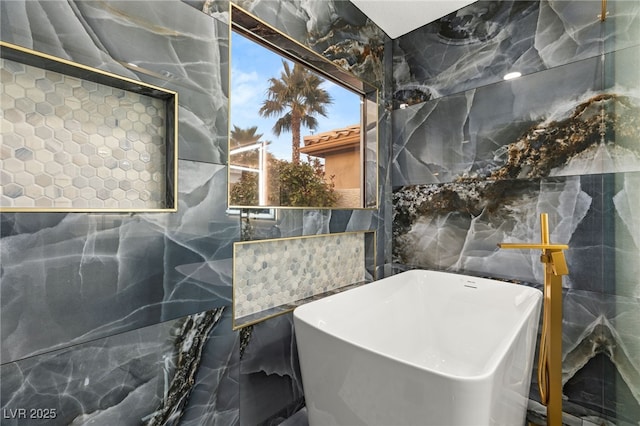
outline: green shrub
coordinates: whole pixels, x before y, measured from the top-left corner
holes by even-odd
[[[273,206],[306,207],[334,207],[337,201],[337,196],[334,191],[333,176],[326,183],[322,166],[317,160],[310,163],[303,163],[295,164],[286,160],[270,159],[268,175],[268,204]],[[243,172],[241,179],[231,188],[231,204],[241,206],[258,206],[258,177],[256,173]]]

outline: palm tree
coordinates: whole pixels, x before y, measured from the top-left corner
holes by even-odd
[[[267,97],[258,112],[265,117],[279,116],[273,127],[274,134],[278,136],[284,131],[292,131],[292,162],[297,165],[300,161],[300,143],[301,139],[300,130],[302,125],[311,130],[316,130],[318,123],[315,116],[319,114],[326,117],[325,105],[331,104],[333,100],[327,91],[319,87],[325,80],[296,62],[291,70],[288,62],[283,60],[284,69],[279,79],[275,78],[269,78],[270,85],[267,91]]]
[[[244,129],[234,125],[230,133],[232,147],[239,147],[244,145],[251,144],[258,142],[263,135],[264,134],[256,134],[257,130],[257,126],[252,127]]]
[[[235,125],[234,126],[230,133],[230,148],[239,148],[243,146],[257,143],[262,138],[263,134],[256,134],[258,127],[254,126],[247,128],[241,128]],[[253,150],[235,154],[233,164],[255,167],[257,167],[258,155],[257,150]]]

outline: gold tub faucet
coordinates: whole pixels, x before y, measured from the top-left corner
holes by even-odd
[[[548,214],[543,212],[540,216],[541,224],[541,243],[501,243],[497,246],[504,249],[538,249],[543,250],[540,259],[545,266],[544,285],[543,322],[540,347],[538,370],[538,385],[542,403],[547,406],[547,426],[562,426],[562,276],[568,274],[568,268],[563,250],[570,248],[565,244],[553,244],[549,242]]]

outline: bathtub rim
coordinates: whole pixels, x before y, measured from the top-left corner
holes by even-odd
[[[529,320],[537,306],[541,307],[535,318],[536,335],[539,327],[543,295],[540,289],[507,281],[452,272],[421,269],[412,269],[377,280],[349,290],[306,303],[295,308],[293,312],[294,324],[298,322],[303,323],[308,328],[327,335],[348,345],[407,366],[454,381],[479,382],[488,380],[493,377],[507,355],[511,346]],[[500,343],[501,353],[497,356],[490,358],[480,372],[466,375],[459,375],[447,373],[383,352],[375,350],[368,346],[353,342],[333,332],[320,328],[301,316],[304,311],[310,309],[309,304],[327,303],[326,299],[344,297],[345,293],[365,291],[368,286],[375,285],[380,286],[389,285],[389,283],[380,284],[384,280],[406,274],[411,275],[423,274],[426,273],[434,273],[438,275],[443,275],[461,277],[468,277],[474,280],[485,280],[497,284],[514,285],[521,286],[528,294],[527,299],[536,299],[528,302],[524,314],[518,317],[518,322],[510,328],[510,333]]]

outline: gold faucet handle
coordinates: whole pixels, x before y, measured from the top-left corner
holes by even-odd
[[[569,272],[564,253],[561,251],[552,251],[549,253],[551,260],[551,266],[555,275],[558,276],[564,275],[568,275]]]

